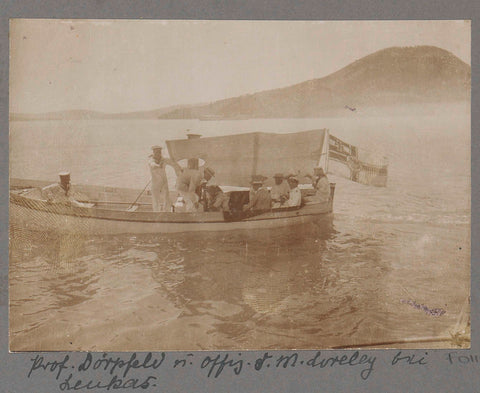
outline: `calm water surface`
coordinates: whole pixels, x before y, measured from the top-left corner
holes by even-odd
[[[99,237],[60,236],[54,233],[34,233],[11,227],[10,260],[10,337],[12,350],[163,350],[293,348],[324,348],[447,336],[463,329],[468,321],[470,282],[470,123],[461,112],[458,116],[390,117],[381,118],[357,117],[322,119],[215,121],[180,120],[76,121],[11,122],[10,136],[10,176],[55,181],[59,170],[71,170],[73,182],[141,188],[150,180],[146,164],[150,146],[171,138],[184,138],[186,129],[208,136],[251,131],[288,132],[328,127],[332,134],[367,149],[384,151],[390,159],[389,182],[386,188],[367,187],[332,176],[337,183],[333,220],[285,229],[242,232],[162,235],[130,235]],[[446,313],[436,317],[405,303],[409,300],[433,309],[440,308]]]

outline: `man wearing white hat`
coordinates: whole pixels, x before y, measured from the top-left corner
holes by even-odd
[[[302,199],[301,191],[298,187],[299,182],[297,178],[298,177],[292,176],[287,179],[288,184],[290,188],[289,198],[285,204],[285,206],[292,207],[298,207],[301,205]]]
[[[62,172],[58,174],[61,182],[52,184],[43,188],[42,189],[42,197],[46,199],[48,203],[54,203],[58,204],[71,205],[79,207],[92,207],[93,204],[79,202],[72,197],[73,191],[70,182],[70,172]]]
[[[149,156],[148,164],[150,169],[151,177],[151,183],[152,205],[153,211],[157,212],[162,211],[169,211],[171,204],[169,193],[168,182],[165,169],[167,165],[171,165],[178,174],[181,169],[177,163],[170,159],[162,156],[162,147],[156,145],[152,147],[153,154]]]

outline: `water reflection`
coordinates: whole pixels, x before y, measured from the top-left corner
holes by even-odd
[[[243,348],[275,347],[280,348],[316,348],[320,345],[333,345],[330,334],[323,338],[321,333],[330,332],[334,324],[346,324],[341,336],[353,334],[361,321],[351,324],[351,317],[344,323],[343,318],[365,305],[365,299],[372,294],[360,295],[364,288],[355,290],[366,273],[362,270],[378,264],[379,256],[374,249],[381,246],[379,239],[356,238],[339,236],[333,225],[325,226],[312,225],[299,227],[296,231],[287,229],[244,233],[234,232],[227,236],[216,234],[191,234],[163,241],[164,254],[152,267],[152,276],[175,305],[182,311],[179,317],[186,324],[195,327],[194,318],[208,316],[215,334],[227,337],[228,347]],[[370,278],[378,282],[384,282],[385,269],[373,269],[377,274]],[[370,303],[374,302],[380,288],[376,286],[371,289],[376,292]],[[350,257],[354,263],[345,264]]]
[[[401,271],[405,263],[398,264],[400,239],[412,238],[412,233],[388,225],[367,227],[365,223],[354,225],[339,215],[335,220],[283,229],[218,233],[195,233],[164,235],[132,235],[97,237],[66,236],[12,230],[10,247],[11,343],[17,348],[41,349],[68,349],[75,344],[77,349],[126,350],[197,349],[324,348],[374,342],[418,333],[420,316],[395,301],[404,296],[405,280],[416,280],[415,275]],[[426,289],[419,288],[415,293],[425,295]],[[444,280],[449,271],[445,270],[439,276]],[[415,253],[407,249],[405,258]],[[432,271],[425,264],[425,274]]]

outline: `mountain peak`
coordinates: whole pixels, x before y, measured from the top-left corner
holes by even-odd
[[[63,117],[82,116],[108,118],[146,118],[144,117],[177,119],[186,118],[194,118],[215,120],[224,119],[313,117],[339,115],[347,113],[345,108],[355,108],[361,111],[365,108],[394,108],[404,106],[422,109],[426,104],[463,103],[470,103],[471,67],[447,50],[438,47],[423,45],[425,46],[391,47],[380,50],[361,58],[325,77],[310,80],[290,86],[225,99],[206,104],[178,106],[151,111],[126,114],[73,113],[61,114],[45,114],[49,118],[54,115]]]
[[[442,59],[462,64],[468,67],[468,65],[452,53],[444,49],[434,46],[422,45],[424,46],[391,47],[379,50],[355,61],[352,65],[358,62],[367,61],[384,61],[387,59],[407,60],[405,59],[429,59],[433,58]]]
[[[448,51],[434,46],[414,46],[412,47],[389,47],[370,54],[325,77],[311,80],[286,87],[217,101],[207,105],[184,107],[166,114],[164,118],[200,118],[225,119],[243,117],[313,117],[336,114],[345,112],[345,107],[377,107],[454,102],[468,102],[470,98],[471,67]]]

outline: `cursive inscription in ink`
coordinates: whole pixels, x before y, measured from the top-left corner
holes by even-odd
[[[52,360],[46,360],[44,356],[39,355],[31,359],[31,366],[27,376],[29,378],[40,372],[46,372],[51,374],[58,383],[58,387],[60,391],[103,389],[107,390],[130,389],[147,389],[152,386],[156,386],[155,382],[158,378],[153,375],[148,375],[140,378],[131,376],[133,371],[144,370],[155,371],[161,366],[165,359],[165,352],[154,357],[151,352],[139,358],[136,353],[132,353],[128,359],[110,356],[106,353],[100,356],[94,355],[90,353],[86,353],[85,357],[79,364],[71,364],[69,355],[65,355],[62,361]],[[89,376],[93,375],[101,375],[100,379],[94,379]]]
[[[112,356],[107,353],[87,353],[79,359],[73,360],[73,355],[68,355],[52,360],[55,355],[37,355],[30,360],[27,378],[34,378],[40,374],[49,374],[56,383],[59,391],[94,391],[127,390],[145,390],[156,387],[162,376],[162,372],[169,373],[173,370],[190,369],[196,368],[203,372],[204,377],[214,379],[224,376],[236,376],[248,372],[257,375],[268,370],[281,370],[305,367],[316,369],[352,367],[358,370],[359,377],[364,381],[370,377],[374,369],[376,357],[357,351],[348,354],[334,355],[318,351],[308,356],[304,353],[292,352],[283,353],[273,352],[265,352],[260,356],[245,356],[241,353],[231,353],[227,352],[205,355],[176,353],[167,355],[166,353],[153,353],[141,354],[133,353],[128,355]]]
[[[52,355],[37,355],[31,358],[26,376],[30,379],[48,374],[56,385],[58,391],[108,391],[119,390],[138,391],[149,390],[155,392],[159,391],[158,383],[166,376],[190,370],[197,372],[205,378],[217,379],[222,377],[233,378],[242,374],[248,374],[252,377],[260,377],[261,374],[306,368],[313,370],[352,369],[360,380],[367,381],[380,366],[387,367],[424,367],[429,364],[429,353],[424,351],[395,351],[389,361],[377,364],[376,352],[360,351],[356,350],[343,352],[321,351],[282,352],[274,351],[264,352],[260,354],[251,352],[243,353],[239,352],[201,353],[135,353],[113,356],[107,353],[96,353]],[[479,356],[457,351],[450,351],[446,358],[448,365],[480,365]]]

